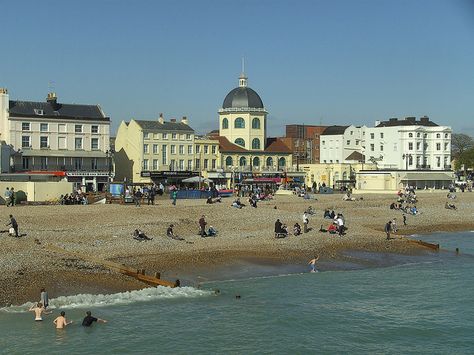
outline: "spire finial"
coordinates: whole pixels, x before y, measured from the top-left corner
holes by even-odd
[[[246,58],[242,57],[242,74],[246,73],[245,72],[245,59]]]
[[[247,76],[245,74],[245,59],[246,58],[242,57],[242,70],[241,74],[239,78],[239,87],[247,87]]]

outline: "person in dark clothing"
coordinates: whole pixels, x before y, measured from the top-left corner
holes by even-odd
[[[107,323],[107,321],[103,319],[92,317],[91,312],[89,311],[86,312],[86,317],[83,319],[82,326],[86,327],[90,327],[93,323],[94,322],[98,322]]]
[[[205,220],[205,216],[203,214],[199,220],[200,232],[201,237],[206,237],[207,235],[205,230],[207,223]]]
[[[154,205],[154,203],[156,192],[155,187],[152,187],[149,191],[147,197],[147,204],[150,205]]]
[[[7,225],[6,223],[7,226],[12,225],[10,226],[14,229],[15,235],[15,237],[19,237],[18,230],[18,226],[17,222],[14,217],[10,214],[9,217],[10,217],[10,221]]]
[[[390,233],[392,229],[392,221],[389,221],[385,226],[385,232],[387,236],[386,240],[387,239],[388,241],[390,238]]]
[[[139,189],[135,192],[134,197],[135,201],[135,205],[136,207],[140,207],[141,200],[143,195],[140,189]]]
[[[407,221],[406,215],[404,213],[402,217],[403,217],[403,223],[405,227],[407,225],[406,221]]]
[[[275,237],[280,237],[283,232],[282,227],[283,224],[282,223],[278,218],[277,221],[275,223],[274,234],[275,232]]]

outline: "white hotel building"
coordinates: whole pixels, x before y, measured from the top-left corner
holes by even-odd
[[[46,102],[10,100],[6,89],[0,87],[0,139],[3,147],[8,146],[12,154],[5,170],[5,150],[2,149],[2,173],[13,173],[18,176],[64,176],[69,181],[81,186],[86,186],[87,190],[103,190],[110,177],[111,157],[109,148],[110,140],[110,118],[106,116],[99,105],[66,104],[60,103],[54,93],[49,93]]]

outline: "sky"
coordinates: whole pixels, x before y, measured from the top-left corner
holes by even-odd
[[[187,116],[192,127],[200,134],[218,128],[218,111],[227,93],[237,86],[243,56],[249,86],[260,94],[268,113],[268,128],[271,135],[284,135],[285,124],[344,125],[349,124],[373,126],[375,121],[389,118],[426,115],[437,124],[451,126],[455,132],[474,135],[474,0],[315,0],[303,1],[257,0],[122,1],[118,0],[44,1],[0,0],[2,11],[0,86],[8,88],[11,100],[43,101],[49,91],[56,91],[60,103],[99,104],[112,121],[112,134],[123,119],[157,119],[162,112],[166,119]]]

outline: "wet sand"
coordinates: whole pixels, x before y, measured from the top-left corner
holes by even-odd
[[[261,202],[256,209],[247,206],[241,210],[230,207],[231,199],[224,199],[221,204],[206,205],[204,200],[178,200],[177,206],[172,206],[168,199],[161,199],[153,206],[144,205],[138,208],[131,205],[47,206],[19,206],[12,208],[0,207],[4,222],[8,223],[8,214],[12,213],[18,221],[21,233],[28,234],[20,239],[8,237],[6,233],[0,234],[0,266],[3,272],[0,276],[0,305],[18,304],[37,299],[41,287],[47,287],[51,298],[80,293],[110,293],[147,287],[143,283],[78,258],[51,251],[50,246],[58,246],[72,252],[100,259],[119,262],[132,267],[146,269],[148,273],[161,272],[162,278],[172,280],[179,278],[194,284],[208,280],[232,277],[237,269],[259,267],[270,270],[283,264],[293,271],[293,265],[303,265],[316,254],[321,255],[321,263],[333,261],[350,262],[347,250],[407,254],[411,255],[431,252],[402,239],[404,235],[446,231],[473,230],[474,193],[459,193],[456,201],[457,211],[445,210],[446,193],[420,192],[417,206],[422,214],[408,217],[408,226],[402,226],[402,212],[389,210],[389,204],[397,199],[395,195],[366,195],[362,201],[345,202],[340,195],[316,195],[317,200],[304,200],[295,196],[277,196],[274,201]],[[311,204],[317,213],[310,217],[310,232],[301,236],[282,239],[273,238],[274,221],[279,218],[291,228],[296,221],[302,226],[302,213]],[[325,207],[344,214],[348,231],[343,238],[318,232],[320,225],[327,227],[331,221],[322,218]],[[202,214],[206,214],[206,220],[220,232],[216,238],[201,238],[198,234],[198,219]],[[399,231],[393,240],[386,241],[383,229],[386,221],[397,217]],[[136,227],[143,230],[154,240],[146,242],[137,242],[129,235]],[[175,224],[175,233],[185,238],[185,242],[166,238],[166,228],[171,223]]]

